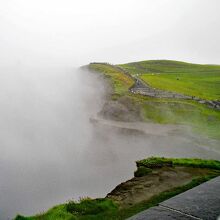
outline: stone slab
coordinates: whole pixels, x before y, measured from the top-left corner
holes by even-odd
[[[185,220],[193,219],[212,220],[220,220],[220,177],[217,177],[196,187],[178,195],[167,200],[161,203],[157,206],[144,211],[135,215],[127,220],[155,220],[159,219],[168,220],[178,219]]]
[[[220,177],[217,177],[196,187],[178,195],[165,201],[159,204],[191,215],[192,215],[202,219],[216,220],[217,218],[220,214]]]
[[[195,219],[177,212],[174,212],[159,206],[155,207],[153,207],[136,215],[130,218],[126,220],[193,220]]]

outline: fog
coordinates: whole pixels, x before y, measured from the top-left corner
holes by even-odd
[[[135,166],[134,161],[150,155],[184,157],[196,157],[220,159],[219,141],[203,138],[192,133],[190,128],[175,127],[174,131],[165,126],[155,134],[137,134],[123,132],[114,125],[101,123],[96,125],[90,123],[90,118],[95,116],[100,112],[105,101],[106,93],[106,84],[100,76],[91,73],[78,67],[93,61],[102,61],[114,63],[121,63],[138,60],[151,59],[173,59],[201,63],[220,63],[219,53],[220,47],[217,43],[219,37],[219,1],[191,0],[175,0],[121,1],[77,1],[17,0],[0,1],[0,177],[0,219],[13,218],[18,212],[27,215],[41,212],[56,204],[84,196],[97,197],[105,196],[109,192],[120,182],[132,177]]]
[[[1,219],[12,217],[17,213],[28,214],[39,213],[56,204],[72,199],[77,199],[84,196],[97,197],[105,196],[109,192],[120,182],[132,177],[135,169],[135,160],[154,155],[180,157],[196,157],[220,159],[219,141],[202,138],[191,133],[189,128],[185,129],[177,126],[170,130],[169,126],[157,127],[157,132],[152,131],[149,135],[123,132],[116,126],[110,124],[100,123],[96,124],[90,123],[90,118],[96,117],[104,104],[106,92],[105,87],[106,83],[98,75],[77,69],[32,69],[26,68],[15,71],[1,74],[1,110],[0,125],[1,133],[0,166],[1,173],[0,194]]]
[[[220,37],[220,16],[219,12],[220,4],[219,0],[139,0],[138,3],[134,0],[118,1],[114,0],[110,1],[96,0],[92,1],[86,0],[77,1],[65,0],[40,0],[36,1],[32,0],[8,0],[6,1],[0,0],[0,25],[1,29],[0,38],[0,65],[20,65],[55,66],[53,65],[77,66],[82,65],[91,61],[106,61],[114,63],[122,63],[136,60],[155,59],[166,59],[183,60],[198,63],[212,63],[219,64],[220,60],[219,56],[220,48],[218,41]]]

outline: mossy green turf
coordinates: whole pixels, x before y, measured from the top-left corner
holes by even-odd
[[[46,212],[46,213],[35,215],[37,216],[25,217],[19,215],[14,219],[17,220],[105,220],[103,219],[113,220],[116,215],[118,211],[118,205],[112,201],[113,200],[103,198],[99,199],[95,199],[85,198],[87,199],[82,199],[80,202],[70,201],[68,203],[59,205],[54,207]]]
[[[189,125],[199,134],[208,136],[212,138],[220,139],[220,111],[209,108],[207,105],[201,104],[195,101],[189,100],[166,99],[154,98],[130,93],[129,89],[134,83],[134,81],[115,66],[103,63],[89,64],[89,68],[94,71],[98,72],[109,78],[113,88],[112,99],[117,99],[123,96],[127,96],[140,106],[143,120],[148,121],[165,124],[178,124]],[[143,73],[147,76],[148,71],[153,72],[158,72],[162,73],[158,77],[169,72],[169,74],[174,74],[178,72],[182,74],[186,74],[189,79],[189,74],[202,75],[208,75],[209,81],[213,80],[213,85],[209,84],[206,84],[206,88],[200,87],[199,91],[200,91],[210,98],[220,93],[220,84],[218,88],[215,87],[219,82],[218,77],[220,77],[220,66],[190,64],[176,61],[142,61],[144,62],[128,63],[130,64],[118,65],[124,68],[131,74]],[[171,88],[174,87],[177,80],[172,82]],[[189,88],[186,82],[185,84],[185,89]],[[214,93],[210,92],[214,88],[215,92]],[[211,77],[214,75],[219,76],[217,77]],[[195,86],[200,86],[195,83]],[[193,93],[189,94],[193,96]]]
[[[165,90],[177,92],[183,94],[200,98],[208,100],[220,100],[220,65],[201,65],[175,61],[163,60],[158,60],[154,61],[144,61],[131,63],[119,65],[128,71],[132,74],[141,74],[140,77],[142,79],[153,87]]]
[[[105,77],[105,78],[110,79],[110,82],[113,88],[113,93],[115,93],[111,95],[117,96],[127,95],[125,94],[127,94],[130,87],[134,84],[134,80],[130,77],[126,75],[121,73],[116,67],[108,64],[102,63],[95,63],[89,65],[90,70],[91,70],[102,73]]]
[[[199,134],[208,136],[212,138],[220,139],[220,111],[212,109],[203,104],[200,104],[194,101],[181,100],[161,99],[148,99],[143,103],[142,110],[142,114],[146,122],[147,121],[151,121],[163,124],[176,124],[187,125],[191,126],[194,131]]]
[[[220,175],[220,161],[210,160],[179,158],[168,158],[152,157],[137,162],[137,166],[141,166],[150,167],[158,165],[163,165],[172,162],[174,166],[185,166],[199,168],[207,168],[214,171],[209,173],[211,175],[201,176],[194,179],[189,183],[180,187],[173,188],[167,191],[163,192],[158,195],[154,196],[149,200],[143,201],[129,208],[122,209],[112,200],[106,198],[98,199],[88,199],[90,198],[83,199],[79,202],[70,201],[70,202],[56,206],[44,213],[39,214],[35,216],[30,217],[26,217],[19,215],[14,220],[122,220],[127,218],[139,212],[156,205],[160,202],[196,186],[210,179]]]
[[[196,158],[173,158],[155,157],[152,157],[145,159],[137,161],[136,160],[137,167],[144,167],[149,168],[160,167],[168,165],[177,166],[191,167],[198,168],[205,168],[217,170],[220,170],[220,161],[214,160],[208,160]]]

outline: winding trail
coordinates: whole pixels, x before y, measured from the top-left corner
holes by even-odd
[[[129,90],[131,93],[140,94],[146,96],[157,98],[172,98],[177,99],[192,100],[196,101],[201,104],[205,104],[212,108],[219,110],[220,110],[220,101],[214,100],[207,100],[195,97],[196,96],[189,96],[173,92],[163,90],[155,88],[153,88],[148,84],[139,78],[139,77],[131,75],[130,73],[121,67],[117,66],[114,65],[114,67],[128,76],[133,79],[135,83],[134,84]]]
[[[186,99],[193,99],[189,96],[188,96],[172,92],[167,91],[154,88],[153,88],[142,80],[137,77],[133,77],[135,81],[134,87],[130,88],[130,92],[135,93],[152,97],[159,98],[169,98]]]

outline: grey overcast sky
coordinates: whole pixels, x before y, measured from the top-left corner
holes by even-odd
[[[113,0],[109,1],[103,0],[21,0],[0,0],[0,65],[5,66],[28,65],[47,65],[51,66],[56,65],[77,66],[85,64],[92,61],[103,61],[115,63],[120,63],[138,60],[155,59],[172,59],[200,63],[220,64],[220,0]]]

